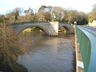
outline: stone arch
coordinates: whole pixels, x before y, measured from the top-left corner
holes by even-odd
[[[62,27],[64,27],[67,31],[69,33],[73,34],[74,32],[74,30],[73,25],[69,24],[66,24],[60,23],[59,28]]]
[[[70,31],[70,30],[68,26],[62,25],[63,26],[59,26],[59,29],[63,27],[66,31],[68,34]]]
[[[27,26],[23,28],[20,28],[22,29],[18,31],[17,36],[19,34],[26,29],[32,27],[37,27],[41,29],[45,34],[49,35],[47,29],[45,27],[38,25],[30,25],[32,26]]]
[[[63,27],[68,31],[70,31],[70,29],[66,26],[60,26],[59,28]]]
[[[17,35],[25,29],[29,27],[38,27],[42,29],[48,36],[57,36],[58,34],[58,22],[23,22],[19,23],[14,23],[10,24],[15,32],[16,32]]]

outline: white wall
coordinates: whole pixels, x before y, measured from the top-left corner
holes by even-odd
[[[89,21],[88,25],[91,26],[96,26],[96,20],[94,20],[91,24]]]

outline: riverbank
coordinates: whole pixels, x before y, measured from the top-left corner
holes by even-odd
[[[19,64],[15,61],[10,61],[10,63],[7,61],[8,62],[4,61],[4,58],[0,56],[0,72],[28,72],[26,68]]]

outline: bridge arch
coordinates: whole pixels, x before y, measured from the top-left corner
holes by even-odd
[[[70,31],[70,29],[66,26],[60,26],[59,29],[63,27],[63,29],[64,27],[66,31]]]
[[[66,31],[66,33],[74,33],[74,29],[72,25],[71,24],[67,24],[61,23],[59,25],[59,29],[62,27],[64,27]]]
[[[48,35],[48,33],[47,29],[39,25],[30,25],[32,26],[28,26],[23,28],[18,32],[17,31],[17,35],[24,31],[24,30],[28,28],[35,27],[40,28],[44,33]]]
[[[37,27],[43,30],[43,33],[44,31],[47,35],[52,36],[57,36],[58,34],[58,22],[24,22],[20,23],[14,23],[10,24],[15,32],[16,32],[17,35],[25,29],[28,28],[33,27]]]

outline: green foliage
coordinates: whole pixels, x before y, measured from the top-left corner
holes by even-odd
[[[0,19],[0,22],[4,22],[4,20],[2,19]]]
[[[0,23],[4,22],[4,17],[5,19],[4,15],[0,15]]]
[[[20,11],[16,11],[15,14],[15,21],[18,20],[19,12]]]

